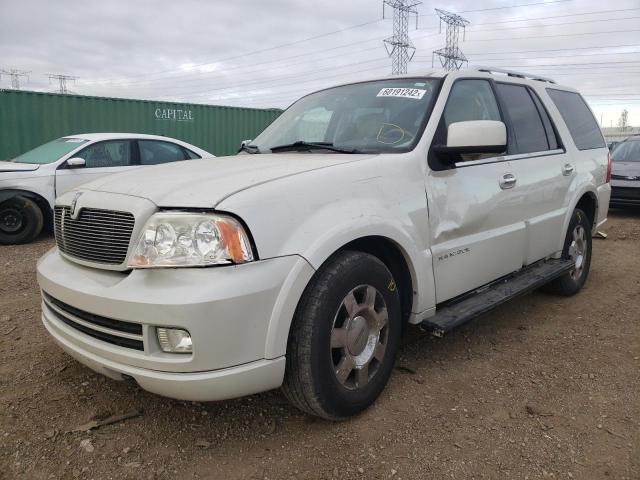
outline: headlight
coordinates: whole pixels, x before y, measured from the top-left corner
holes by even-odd
[[[137,268],[204,266],[226,264],[238,264],[253,261],[254,257],[248,236],[241,224],[230,216],[214,214],[195,214],[184,212],[162,212],[154,215],[149,219],[144,227],[134,251],[128,267]]]

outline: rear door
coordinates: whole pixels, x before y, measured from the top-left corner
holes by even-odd
[[[447,127],[454,122],[477,120],[497,120],[507,122],[497,102],[492,80],[484,79],[458,79],[453,84],[441,119],[434,137],[429,155],[430,171],[427,176],[426,185],[432,240],[433,267],[436,287],[436,299],[438,303],[474,289],[521,268],[526,246],[525,230],[526,208],[525,200],[526,194],[514,180],[513,164],[504,155],[465,155],[453,169],[443,169],[433,149],[433,145],[446,144]]]
[[[134,142],[129,139],[120,139],[95,142],[75,154],[73,158],[81,158],[85,160],[85,167],[71,168],[65,163],[61,164],[56,171],[56,197],[73,188],[103,176],[135,168],[137,163],[137,152],[134,148]]]
[[[554,254],[561,243],[558,238],[564,234],[563,224],[568,206],[568,191],[576,170],[574,159],[563,147],[559,140],[555,126],[536,92],[529,85],[501,82],[496,82],[496,88],[500,101],[512,131],[512,147],[507,158],[511,164],[511,171],[515,177],[518,187],[518,198],[513,200],[518,203],[525,218],[526,236],[526,248],[523,263],[526,265]]]

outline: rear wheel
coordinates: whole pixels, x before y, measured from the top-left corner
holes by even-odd
[[[338,254],[319,270],[305,291],[296,311],[288,343],[285,378],[282,389],[289,400],[300,409],[310,414],[333,420],[345,418],[360,412],[372,404],[384,388],[392,371],[401,335],[401,315],[400,300],[393,277],[384,264],[372,255],[359,252],[346,251]]]
[[[18,196],[5,201],[0,204],[0,244],[14,244],[27,243],[32,241],[39,235],[42,230],[44,222],[43,214],[37,204],[31,200],[20,196]]]
[[[590,268],[592,249],[592,237],[591,233],[592,227],[588,218],[582,210],[576,208],[571,219],[565,241],[562,258],[571,260],[575,263],[573,269],[568,273],[548,284],[545,289],[550,292],[566,296],[574,295],[580,290],[586,281]]]

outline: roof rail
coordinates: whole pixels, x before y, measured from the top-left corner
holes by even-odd
[[[504,74],[508,76],[539,81],[555,84],[556,82],[550,78],[544,77],[538,75],[504,69],[494,67],[478,66],[471,66],[470,69],[477,71],[489,73],[500,73]]]

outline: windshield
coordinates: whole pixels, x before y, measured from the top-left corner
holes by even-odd
[[[616,147],[612,153],[613,160],[620,162],[640,162],[640,140],[629,140],[622,142]]]
[[[256,153],[269,152],[272,148],[286,146],[300,141],[301,149],[308,149],[310,142],[322,151],[322,144],[338,149],[360,153],[403,152],[411,150],[417,142],[425,124],[438,79],[417,78],[413,79],[393,79],[345,85],[317,92],[304,97],[292,105],[253,141],[251,146]]]
[[[41,145],[11,160],[11,162],[33,164],[46,164],[54,162],[63,156],[69,153],[88,141],[83,139],[64,137]]]

